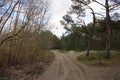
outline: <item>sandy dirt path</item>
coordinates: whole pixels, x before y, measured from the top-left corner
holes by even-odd
[[[60,53],[60,52],[56,50],[54,51],[53,51],[55,55],[55,59],[51,65],[52,66],[48,67],[48,69],[41,75],[40,80],[86,80],[83,74],[81,73],[83,73],[79,66],[76,64],[75,63],[73,60],[64,54]]]

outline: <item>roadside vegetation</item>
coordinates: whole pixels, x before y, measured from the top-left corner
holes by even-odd
[[[23,80],[29,80],[35,76],[35,75],[39,75],[44,71],[46,67],[45,66],[50,64],[54,58],[54,54],[50,50],[52,46],[52,39],[54,35],[47,29],[48,27],[49,20],[47,20],[50,16],[48,17],[50,2],[49,0],[1,0],[0,3],[0,12],[1,10],[0,17],[0,80]]]
[[[120,55],[119,51],[111,51],[111,59],[106,59],[105,56],[105,52],[103,51],[90,51],[90,55],[91,54],[88,58],[85,54],[85,53],[80,55],[80,56],[77,57],[77,61],[80,61],[78,62],[83,63],[87,65],[97,67],[102,66],[106,67],[104,66],[108,67],[106,66],[112,66],[118,64],[119,64],[120,59]]]
[[[19,72],[19,70],[27,74],[23,74],[25,75],[29,74],[28,75],[33,73],[34,74],[40,74],[44,71],[45,65],[48,65],[54,58],[54,54],[50,50],[50,46],[52,43],[50,38],[51,32],[47,31],[44,31],[39,34],[35,33],[27,33],[21,32],[18,36],[14,37],[18,39],[13,39],[9,41],[4,42],[4,44],[0,46],[0,55],[1,53],[0,60],[0,77],[1,77],[5,76],[9,78],[13,78],[14,80],[15,76],[13,76],[14,74],[19,75],[24,73],[18,73],[17,74],[17,70]],[[27,67],[29,68],[24,68]],[[47,37],[47,41],[46,39]],[[14,73],[15,71],[16,73]]]

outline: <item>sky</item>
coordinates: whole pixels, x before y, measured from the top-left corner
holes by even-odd
[[[52,0],[51,8],[52,12],[52,17],[51,15],[50,23],[54,25],[54,27],[51,31],[59,37],[63,35],[62,34],[66,31],[62,28],[64,27],[62,25],[61,27],[60,20],[62,20],[62,16],[64,16],[67,12],[69,9],[71,5],[71,0]]]
[[[65,33],[65,31],[63,27],[60,23],[60,20],[62,20],[62,16],[63,16],[68,13],[66,12],[70,10],[69,9],[72,3],[71,0],[52,0],[51,8],[52,14],[50,21],[51,24],[53,24],[53,28],[51,30],[53,33],[54,34],[58,36],[58,37],[63,36],[61,35]],[[86,24],[90,22],[92,22],[92,16],[90,12],[92,12],[88,10],[87,12],[89,12],[85,14],[88,15],[84,18],[86,22]],[[100,12],[101,10],[100,9],[101,7],[95,3],[92,3],[90,6],[94,7],[93,8],[96,12]]]

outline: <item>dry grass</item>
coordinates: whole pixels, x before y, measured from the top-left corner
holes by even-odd
[[[67,55],[69,55],[75,59],[77,58],[79,64],[84,68],[86,77],[89,78],[86,80],[120,80],[120,51],[111,51],[111,59],[108,59],[110,60],[104,58],[104,54],[106,54],[102,51],[97,52],[99,51],[91,51],[90,57],[86,57],[86,56],[85,52],[68,52],[71,53]],[[99,62],[99,54],[101,54],[101,65]]]
[[[38,52],[34,53],[33,52],[35,51],[31,52],[27,52],[27,49],[26,51],[23,49],[24,50],[20,49],[18,50],[12,49],[12,51],[10,51],[10,48],[2,47],[0,49],[0,80],[10,80],[6,78],[10,77],[8,78],[10,78],[12,75],[13,79],[14,80],[16,80],[17,78],[20,74],[21,75],[25,75],[36,74],[41,74],[44,70],[45,66],[49,64],[54,58],[54,54],[50,51],[41,50],[37,53]],[[19,75],[18,76],[15,76],[15,75]],[[16,78],[16,79],[14,78],[16,77]]]
[[[92,51],[91,50],[90,55],[88,58],[85,54],[83,54],[77,57],[77,60],[88,65],[93,66],[109,66],[114,64],[120,60],[120,52],[118,51],[111,51],[111,59],[105,59],[104,55],[105,57],[105,53],[102,51]]]

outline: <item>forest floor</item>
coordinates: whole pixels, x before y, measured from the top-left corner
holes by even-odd
[[[38,80],[35,78],[37,78],[45,71],[48,66],[50,66],[50,65],[54,59],[55,56],[53,52],[49,51],[48,51],[44,54],[45,55],[41,57],[43,58],[39,58],[32,62],[27,63],[23,64],[11,65],[6,64],[5,66],[1,67],[0,68],[0,80]]]
[[[53,51],[55,55],[55,58],[52,64],[48,68],[41,76],[38,80],[120,80],[120,62],[114,63],[114,64],[110,66],[111,65],[107,66],[91,66],[83,64],[77,61],[76,62],[76,57],[77,57],[83,54],[84,53],[80,52],[77,53],[73,51],[65,52],[61,52],[57,50],[56,50],[54,51]]]

